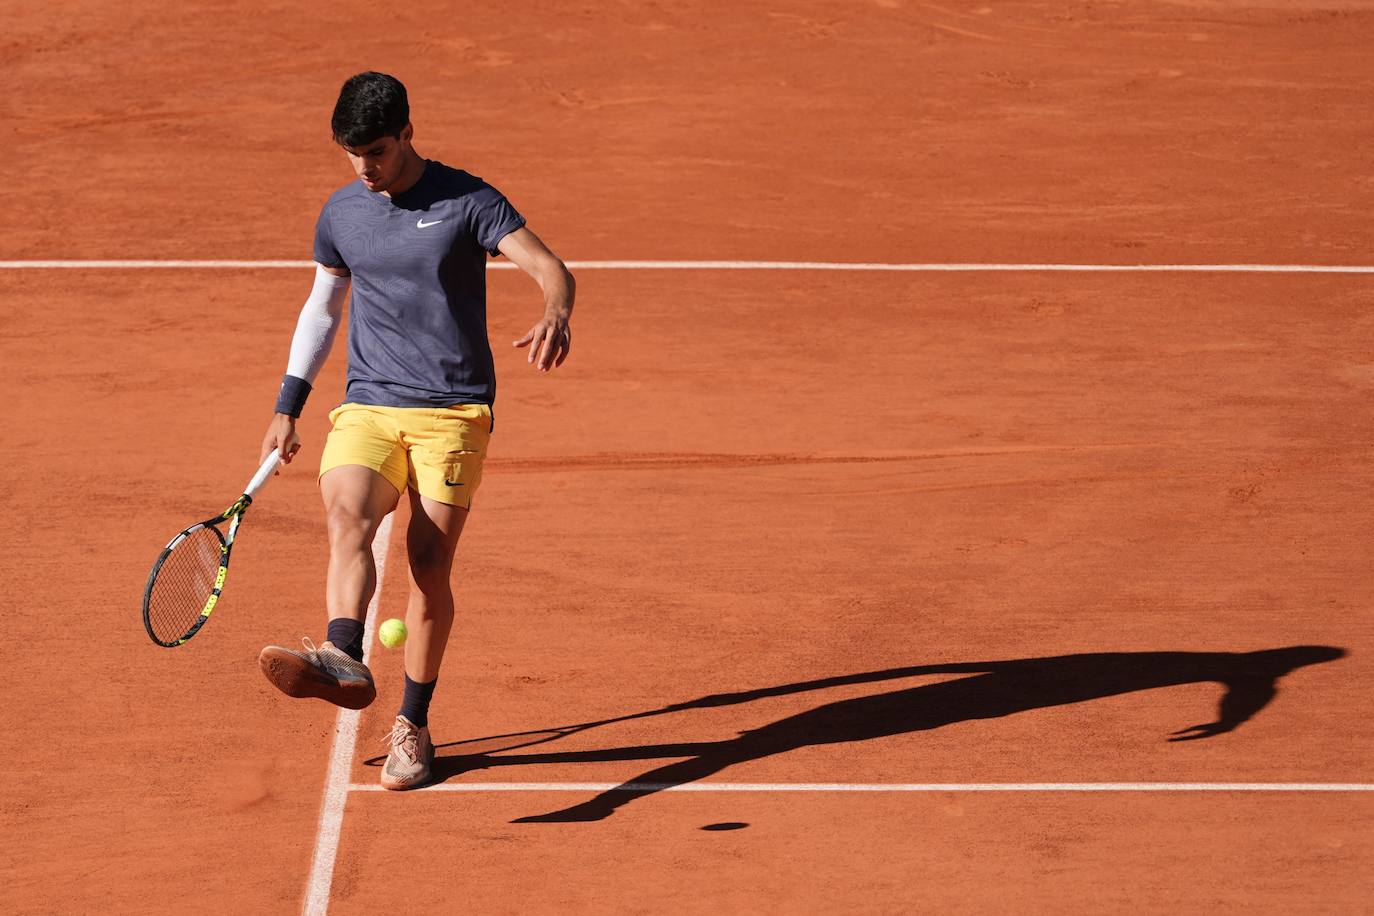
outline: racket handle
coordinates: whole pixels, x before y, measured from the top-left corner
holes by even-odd
[[[252,498],[268,481],[279,464],[279,449],[273,449],[247,486],[244,491],[244,495]]]

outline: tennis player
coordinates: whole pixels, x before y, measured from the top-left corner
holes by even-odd
[[[575,281],[564,265],[525,225],[525,219],[500,192],[479,178],[416,153],[406,88],[393,76],[367,71],[345,81],[332,116],[333,138],[347,154],[358,178],[331,195],[318,218],[314,240],[315,280],[295,328],[286,373],[262,447],[263,457],[277,447],[288,464],[300,446],[295,424],[334,340],[351,283],[346,399],[329,414],[332,426],[323,451],[319,480],[331,549],[326,586],[327,634],[318,647],[305,638],[303,651],[268,645],[259,663],[268,680],[289,696],[321,698],[347,708],[364,708],[376,697],[373,676],[363,662],[364,612],[378,583],[370,545],[383,519],[406,494],[412,510],[406,539],[411,586],[406,613],[405,686],[380,781],[386,788],[407,789],[428,781],[433,754],[427,716],[455,613],[450,578],[456,547],[477,489],[493,423],[494,367],[486,327],[485,263],[488,256],[505,255],[540,285],[545,303],[543,315],[514,346],[528,348],[528,362],[544,373],[562,364],[569,352]]]

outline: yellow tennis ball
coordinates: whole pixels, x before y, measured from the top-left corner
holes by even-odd
[[[387,648],[395,648],[402,645],[407,637],[407,629],[405,624],[401,619],[391,618],[382,623],[378,632],[380,642]]]

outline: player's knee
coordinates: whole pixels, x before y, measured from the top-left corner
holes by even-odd
[[[428,586],[438,586],[447,587],[452,565],[453,551],[441,542],[409,544],[409,564],[414,579],[422,588]]]
[[[344,504],[337,503],[327,508],[326,519],[331,545],[341,549],[359,549],[370,545],[375,529],[373,521],[355,508]]]

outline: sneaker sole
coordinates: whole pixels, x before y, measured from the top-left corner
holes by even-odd
[[[388,781],[384,771],[380,783],[385,789],[395,791],[402,791],[419,788],[425,785],[430,781],[431,776],[431,772],[428,768],[421,776],[414,779],[414,780],[402,783]]]
[[[383,763],[379,781],[383,788],[395,791],[402,791],[422,787],[431,781],[434,756],[431,749],[429,762],[421,774],[410,780],[403,782],[397,782],[395,777],[390,777],[386,770],[386,762]]]
[[[381,782],[382,787],[388,790],[395,791],[403,791],[415,789],[422,787],[429,782],[429,774],[425,774],[424,778],[412,782],[404,783],[395,783],[384,781]]]
[[[268,646],[260,654],[259,665],[266,678],[283,693],[294,698],[318,698],[347,709],[362,709],[371,704],[376,696],[375,685],[365,682],[342,682],[322,672],[297,655]]]

